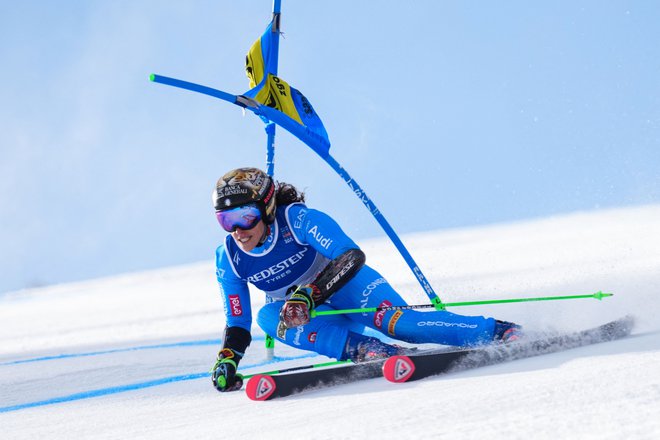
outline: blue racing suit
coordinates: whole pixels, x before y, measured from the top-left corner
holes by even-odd
[[[360,332],[367,326],[392,338],[412,343],[433,343],[458,346],[469,346],[492,342],[496,322],[493,318],[463,316],[444,311],[422,312],[413,310],[322,316],[313,318],[308,324],[287,330],[284,339],[276,338],[280,307],[296,287],[312,282],[320,271],[332,260],[348,250],[359,248],[326,213],[306,207],[302,202],[277,207],[276,217],[264,244],[250,252],[242,251],[230,234],[216,252],[216,273],[223,299],[227,325],[251,330],[252,318],[248,282],[273,299],[258,312],[257,322],[264,332],[291,346],[305,350],[314,351],[332,358],[340,358],[344,352],[349,331]],[[377,271],[365,264],[351,280],[321,305],[317,310],[364,308],[407,304]]]

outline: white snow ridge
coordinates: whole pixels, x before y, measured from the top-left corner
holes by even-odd
[[[536,302],[453,309],[457,313],[487,315],[518,322],[530,329],[576,330],[630,314],[637,318],[637,327],[627,339],[403,384],[393,384],[379,378],[264,402],[251,402],[243,392],[220,394],[212,386],[207,372],[214,360],[224,323],[212,262],[65,285],[14,292],[0,296],[0,423],[3,439],[217,439],[221,438],[288,439],[458,439],[660,439],[660,305],[660,204],[632,208],[597,211],[487,227],[423,233],[402,238],[444,302],[456,301],[611,292],[616,295],[608,299]],[[428,300],[392,246],[385,240],[361,242],[370,264],[381,272],[412,304]],[[325,360],[309,353],[277,345],[278,364],[267,363],[263,346],[263,333],[254,325],[254,340],[240,366],[245,374]],[[253,310],[264,302],[255,291]]]

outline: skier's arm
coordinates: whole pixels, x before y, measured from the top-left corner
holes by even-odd
[[[345,252],[330,262],[317,276],[312,282],[304,286],[298,288],[292,297],[297,293],[304,293],[311,298],[311,302],[307,305],[312,309],[323,303],[355,276],[365,263],[366,258],[364,253],[359,249],[350,249]]]
[[[293,204],[287,211],[287,220],[291,228],[295,238],[299,243],[309,245],[326,258],[333,260],[350,249],[359,249],[358,245],[344,232],[334,219],[322,212],[314,209],[310,209],[301,204]]]
[[[297,239],[310,245],[317,251],[331,260],[312,282],[298,288],[289,298],[281,310],[281,320],[287,328],[306,324],[309,320],[309,311],[323,303],[355,276],[365,263],[366,256],[352,240],[344,233],[336,222],[326,214],[316,210],[310,210],[303,207],[294,211],[297,223],[293,222],[293,229]]]
[[[239,278],[224,251],[224,246],[220,246],[216,253],[216,273],[223,301],[226,320],[226,324],[222,348],[218,354],[216,362],[211,370],[214,387],[220,391],[232,391],[240,389],[242,385],[242,376],[236,373],[238,365],[251,341],[251,309],[249,293],[246,281]]]
[[[297,239],[303,244],[308,244],[322,255],[331,260],[309,285],[312,291],[308,293],[311,299],[310,308],[313,308],[321,304],[347,283],[362,267],[365,263],[366,257],[355,242],[347,236],[338,224],[328,215],[320,211],[308,208],[303,205],[294,205],[287,212],[289,222]]]

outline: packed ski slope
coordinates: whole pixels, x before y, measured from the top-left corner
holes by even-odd
[[[531,329],[580,329],[633,313],[639,322],[632,338],[396,386],[379,378],[269,402],[252,402],[241,392],[223,395],[213,390],[206,372],[214,360],[224,322],[212,262],[13,293],[0,296],[0,437],[10,439],[104,439],[333,438],[565,438],[660,439],[660,304],[660,204],[641,207],[592,212],[488,227],[423,233],[404,237],[406,243],[445,301],[592,293],[599,289],[616,295],[603,301],[585,300],[514,304],[453,310],[461,313],[484,314],[518,322]],[[361,242],[371,262],[412,302],[425,302],[426,298],[391,245],[384,240]],[[255,339],[241,365],[245,373],[274,369],[265,359],[262,333],[255,327]],[[281,366],[317,362],[324,359],[279,345],[275,351]]]

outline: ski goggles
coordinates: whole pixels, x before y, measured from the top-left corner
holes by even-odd
[[[261,211],[256,203],[251,203],[226,210],[216,211],[216,216],[222,228],[228,232],[233,232],[238,228],[245,230],[253,229],[262,218]]]

